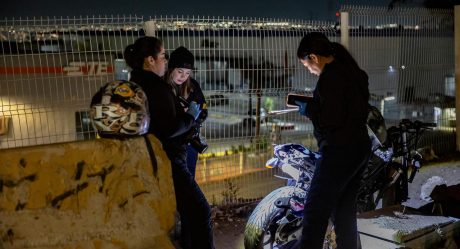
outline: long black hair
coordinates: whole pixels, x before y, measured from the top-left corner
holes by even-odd
[[[302,39],[299,45],[297,52],[297,57],[300,59],[306,59],[310,54],[314,54],[322,56],[332,56],[336,59],[345,63],[351,66],[357,67],[359,68],[358,64],[352,56],[347,50],[344,46],[336,42],[331,42],[323,33],[317,32],[312,32],[305,35]]]
[[[127,46],[124,51],[124,57],[127,65],[133,69],[143,69],[144,59],[148,57],[148,56],[152,56],[156,59],[161,50],[163,44],[161,40],[155,37],[142,37],[137,39],[134,43]]]

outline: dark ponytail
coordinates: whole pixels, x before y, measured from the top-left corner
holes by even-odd
[[[152,56],[156,59],[161,50],[162,46],[163,46],[162,41],[155,37],[142,37],[137,39],[134,43],[127,46],[124,51],[124,58],[128,66],[134,69],[143,69],[144,59],[148,57],[148,56]]]
[[[129,44],[125,49],[124,54],[124,58],[128,66],[132,68],[133,69],[138,68],[142,68],[143,64],[143,58],[138,58],[138,55],[134,44]]]
[[[335,52],[333,54],[334,58],[351,66],[360,68],[355,60],[345,47],[341,44],[336,42],[332,42],[331,44],[333,52]]]
[[[354,67],[358,67],[358,65],[354,59],[344,46],[336,42],[330,42],[328,38],[322,33],[318,32],[311,32],[304,36],[301,41],[298,48],[297,53],[297,57],[300,59],[304,59],[311,54],[314,54],[322,56],[332,56],[339,61],[341,61]]]

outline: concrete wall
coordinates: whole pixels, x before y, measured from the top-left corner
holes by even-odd
[[[157,167],[155,171],[143,138],[136,138],[123,141],[112,139],[101,139],[89,141],[0,150],[0,248],[34,249],[75,248],[92,248],[96,249],[113,248],[165,248],[174,248],[168,235],[174,226],[175,214],[175,198],[172,181],[170,163],[161,147],[160,143],[154,136],[148,136],[154,150]]]

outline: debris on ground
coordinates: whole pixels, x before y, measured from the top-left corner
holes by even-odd
[[[232,235],[239,236],[244,233],[244,229],[246,224],[247,219],[257,204],[258,200],[242,204],[229,204],[222,206],[216,206],[212,207],[211,212],[211,217],[213,221],[215,235],[226,233],[228,231],[232,231]]]
[[[421,199],[429,202],[433,200],[431,198],[430,196],[433,190],[436,186],[446,184],[447,186],[447,181],[442,178],[443,177],[437,176],[432,176],[422,185],[421,190],[420,197]]]

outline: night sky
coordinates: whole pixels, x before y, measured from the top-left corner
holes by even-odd
[[[336,20],[335,14],[339,9],[341,4],[387,6],[391,0],[374,0],[370,1],[362,0],[254,0],[180,0],[5,0],[1,2],[0,13],[0,17],[15,17],[64,16],[120,15],[134,15],[143,16],[166,15],[186,15],[244,17],[263,17],[287,19],[326,20]]]

